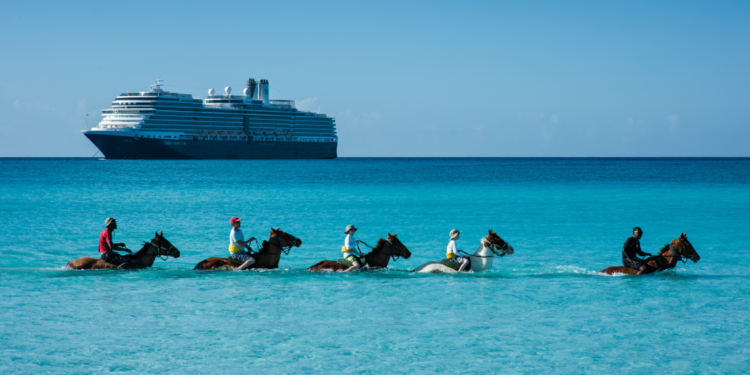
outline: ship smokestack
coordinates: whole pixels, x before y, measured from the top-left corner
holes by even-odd
[[[261,79],[260,84],[260,91],[259,89],[260,98],[263,102],[263,104],[268,104],[269,102],[269,84],[268,80],[264,79]]]
[[[257,99],[258,91],[258,86],[256,82],[253,78],[249,78],[247,82],[247,89],[248,91],[246,95],[252,99]]]

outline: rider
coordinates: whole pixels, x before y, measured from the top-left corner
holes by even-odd
[[[119,254],[114,251],[123,251],[128,253],[132,253],[130,250],[126,249],[124,243],[113,243],[113,231],[117,229],[116,218],[108,217],[105,221],[106,228],[101,232],[99,240],[99,247],[98,251],[102,254],[101,259],[108,263],[118,266],[118,268],[124,268],[128,266],[128,262]]]
[[[458,250],[457,250],[455,241],[459,239],[460,235],[460,231],[454,229],[449,232],[450,240],[446,252],[446,256],[448,260],[461,264],[457,272],[461,272],[467,266],[468,262],[468,258],[462,257],[457,254]]]
[[[345,239],[345,243],[341,250],[344,254],[344,259],[348,261],[352,262],[352,266],[345,270],[344,272],[347,272],[359,269],[360,267],[364,266],[365,262],[363,258],[361,253],[357,247],[357,243],[360,241],[355,240],[353,236],[358,229],[351,224],[346,227],[345,232],[347,235]]]
[[[622,261],[624,266],[630,268],[638,270],[639,275],[647,270],[648,266],[644,261],[636,256],[653,256],[649,253],[642,252],[639,241],[643,233],[640,227],[635,227],[633,230],[633,236],[629,238],[625,241],[622,252]]]
[[[244,235],[240,228],[242,219],[237,217],[233,217],[229,220],[232,227],[229,238],[230,240],[229,247],[230,257],[242,263],[238,268],[238,270],[243,270],[256,262],[255,258],[249,253],[242,250],[244,248],[256,238],[252,237],[248,240],[244,242]]]

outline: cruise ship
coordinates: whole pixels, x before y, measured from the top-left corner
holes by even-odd
[[[293,100],[269,100],[269,81],[249,79],[242,95],[231,95],[232,87],[225,87],[225,95],[217,95],[213,89],[208,89],[208,97],[204,99],[193,98],[192,95],[168,92],[162,89],[162,80],[158,79],[149,91],[120,94],[112,103],[112,108],[102,110],[103,118],[96,127],[81,131],[108,159],[332,159],[337,157],[337,137],[334,118],[323,114],[297,110]]]

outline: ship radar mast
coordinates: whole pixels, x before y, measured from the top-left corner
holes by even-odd
[[[157,78],[155,81],[154,85],[151,86],[151,91],[154,92],[163,92],[163,90],[161,88],[162,84],[163,86],[163,81],[161,78]]]

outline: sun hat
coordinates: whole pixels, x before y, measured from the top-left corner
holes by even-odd
[[[346,228],[345,233],[347,233],[352,230],[356,230],[359,229],[354,226],[350,224]]]
[[[116,219],[111,217],[108,217],[105,221],[105,226],[109,226],[112,222],[116,221]]]
[[[450,236],[451,240],[455,240],[459,235],[461,232],[455,229],[454,229],[450,231]]]
[[[232,217],[230,220],[230,224],[234,224],[235,222],[239,222],[243,219],[236,217]]]

